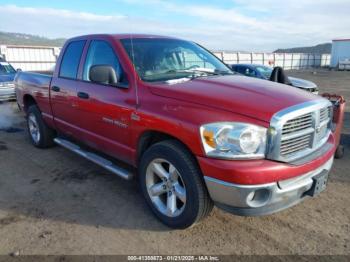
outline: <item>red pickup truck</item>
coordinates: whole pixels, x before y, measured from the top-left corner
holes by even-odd
[[[236,75],[214,55],[195,43],[174,38],[145,35],[87,35],[68,40],[62,50],[53,76],[22,72],[17,73],[15,81],[18,103],[26,114],[31,141],[36,147],[45,148],[58,144],[126,179],[131,179],[136,173],[146,201],[156,216],[165,224],[174,228],[186,228],[199,221],[209,214],[214,205],[238,215],[265,215],[290,207],[309,196],[313,196],[324,190],[335,151],[334,135],[331,128],[332,104],[324,98],[290,87],[271,82]]]

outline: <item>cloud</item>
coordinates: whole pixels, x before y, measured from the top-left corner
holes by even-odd
[[[122,0],[125,4],[130,5],[130,14],[120,13],[104,15],[99,15],[89,12],[78,12],[62,9],[21,7],[14,5],[2,6],[2,21],[0,25],[0,31],[21,32],[51,37],[69,37],[83,34],[96,33],[121,33],[128,32],[170,35],[193,40],[211,49],[221,50],[270,51],[278,48],[311,45],[330,41],[334,38],[346,37],[350,26],[350,17],[348,13],[350,6],[350,0],[321,0],[317,1],[309,0],[299,1],[297,5],[293,0],[280,1],[270,0],[232,0],[232,5],[226,8],[211,4],[195,4],[191,2],[178,4],[174,1],[154,0],[145,1],[137,0]],[[132,14],[133,6],[143,7],[152,11],[137,15]],[[163,14],[163,17],[153,16],[152,14]]]
[[[192,17],[198,19],[199,28],[206,28],[203,30],[215,32],[214,35],[220,38],[216,43],[218,48],[228,49],[247,50],[260,50],[262,51],[274,49],[278,47],[288,47],[310,45],[328,42],[335,38],[349,37],[348,32],[350,25],[350,17],[348,13],[350,9],[350,0],[320,0],[316,1],[312,0],[305,0],[301,1],[289,0],[280,1],[272,0],[232,0],[232,6],[227,8],[220,7],[220,4],[193,4],[194,1],[187,4],[183,4],[179,5],[172,2],[161,0],[151,0],[146,2],[139,0],[122,0],[136,5],[151,5],[160,12],[174,13],[180,16]],[[214,42],[211,38],[210,42]]]
[[[15,15],[33,16],[42,15],[49,16],[53,17],[53,19],[57,18],[70,19],[75,19],[88,21],[105,22],[114,19],[119,19],[124,17],[120,15],[118,16],[112,16],[98,15],[90,13],[84,12],[74,12],[69,10],[59,9],[47,8],[43,8],[37,9],[39,8],[23,7],[18,7],[14,5],[8,5],[2,7],[2,11],[3,11],[5,16],[8,12],[8,14]]]

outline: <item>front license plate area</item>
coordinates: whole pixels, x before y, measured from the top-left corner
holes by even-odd
[[[324,191],[327,185],[328,177],[328,171],[324,170],[324,171],[317,175],[313,177],[313,184],[310,190],[306,192],[306,194],[311,196],[315,196]]]

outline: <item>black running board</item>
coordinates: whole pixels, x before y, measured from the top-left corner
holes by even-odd
[[[83,157],[88,160],[89,160],[98,165],[126,180],[130,180],[133,178],[133,174],[129,171],[116,165],[110,161],[94,153],[88,152],[81,148],[77,145],[67,140],[60,138],[55,138],[54,141],[57,144]]]

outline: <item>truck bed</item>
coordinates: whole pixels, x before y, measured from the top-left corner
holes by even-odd
[[[27,109],[25,104],[27,95],[29,95],[34,98],[37,103],[42,111],[42,112],[52,116],[50,104],[50,95],[49,90],[52,78],[52,72],[51,75],[47,74],[30,72],[18,72],[15,78],[15,83],[17,100],[19,105],[23,110]]]

